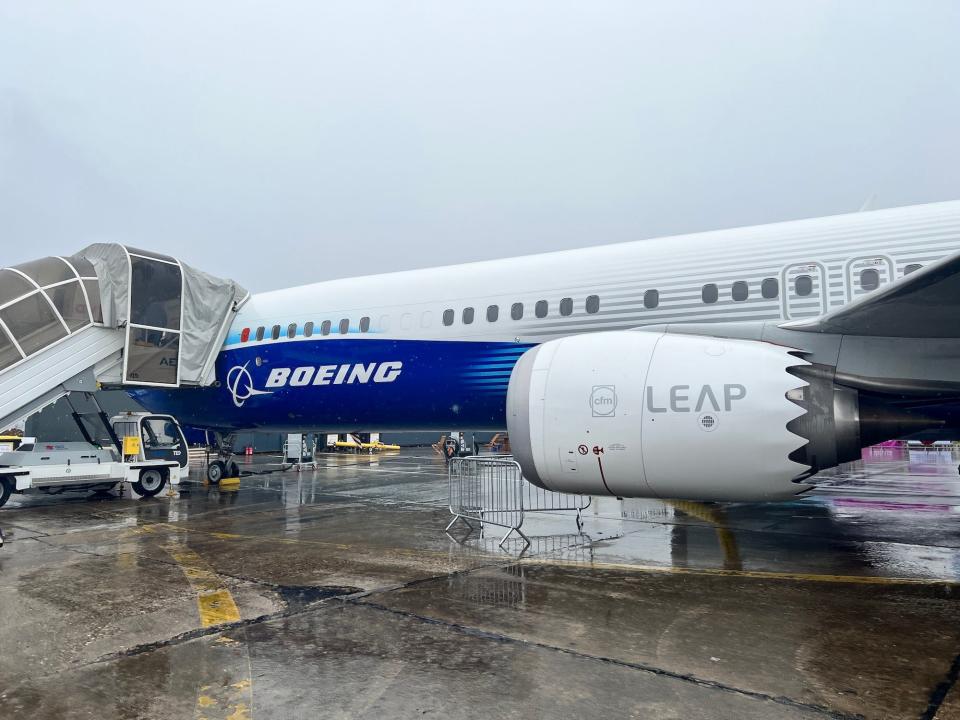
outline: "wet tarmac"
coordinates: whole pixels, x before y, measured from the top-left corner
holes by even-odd
[[[581,533],[571,512],[528,513],[523,527],[532,545],[512,537],[500,550],[499,531],[487,537],[455,525],[450,536],[444,463],[426,450],[376,457],[347,455],[323,457],[319,470],[248,475],[234,488],[189,483],[171,497],[15,496],[0,514],[8,544],[0,550],[0,718],[466,718],[960,718],[960,486],[956,458],[949,451],[881,449],[826,479],[815,495],[793,503],[717,505],[595,498],[586,509]],[[259,457],[243,467],[247,472],[268,469]]]

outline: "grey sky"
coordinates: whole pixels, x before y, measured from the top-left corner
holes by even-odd
[[[953,0],[913,2],[854,1],[664,2],[454,2],[82,2],[0,0],[0,266],[75,250],[93,241],[118,241],[175,254],[198,267],[262,290],[330,278],[850,211],[875,192],[878,207],[960,198],[960,4]]]

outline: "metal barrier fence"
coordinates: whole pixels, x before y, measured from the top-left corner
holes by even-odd
[[[531,484],[524,479],[519,464],[509,456],[471,456],[451,459],[448,468],[449,498],[449,510],[454,517],[447,527],[447,532],[459,520],[473,529],[472,521],[504,528],[506,532],[499,542],[500,548],[514,532],[528,544],[530,540],[521,530],[526,512],[575,511],[578,530],[582,529],[582,511],[590,505],[591,497],[550,492]]]

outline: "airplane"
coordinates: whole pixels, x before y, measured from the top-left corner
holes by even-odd
[[[960,200],[685,235],[503,259],[329,281],[253,295],[237,311],[216,362],[216,383],[210,387],[181,389],[139,388],[129,393],[150,411],[177,416],[184,425],[213,429],[227,436],[240,430],[301,431],[507,429],[525,479],[548,490],[615,496],[751,501],[791,499],[812,489],[815,473],[860,457],[861,447],[913,433],[960,430],[960,336],[955,319],[960,291]],[[228,439],[224,455],[210,466],[211,477],[222,475],[232,453]]]

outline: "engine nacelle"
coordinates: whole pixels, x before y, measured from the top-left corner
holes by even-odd
[[[621,331],[566,337],[529,350],[513,369],[507,398],[508,426],[513,452],[528,480],[549,490],[600,495],[746,501],[787,499],[810,488],[799,480],[810,474],[811,467],[789,458],[809,442],[786,426],[807,412],[801,401],[808,383],[793,373],[810,365],[786,348],[760,342],[643,331]]]

